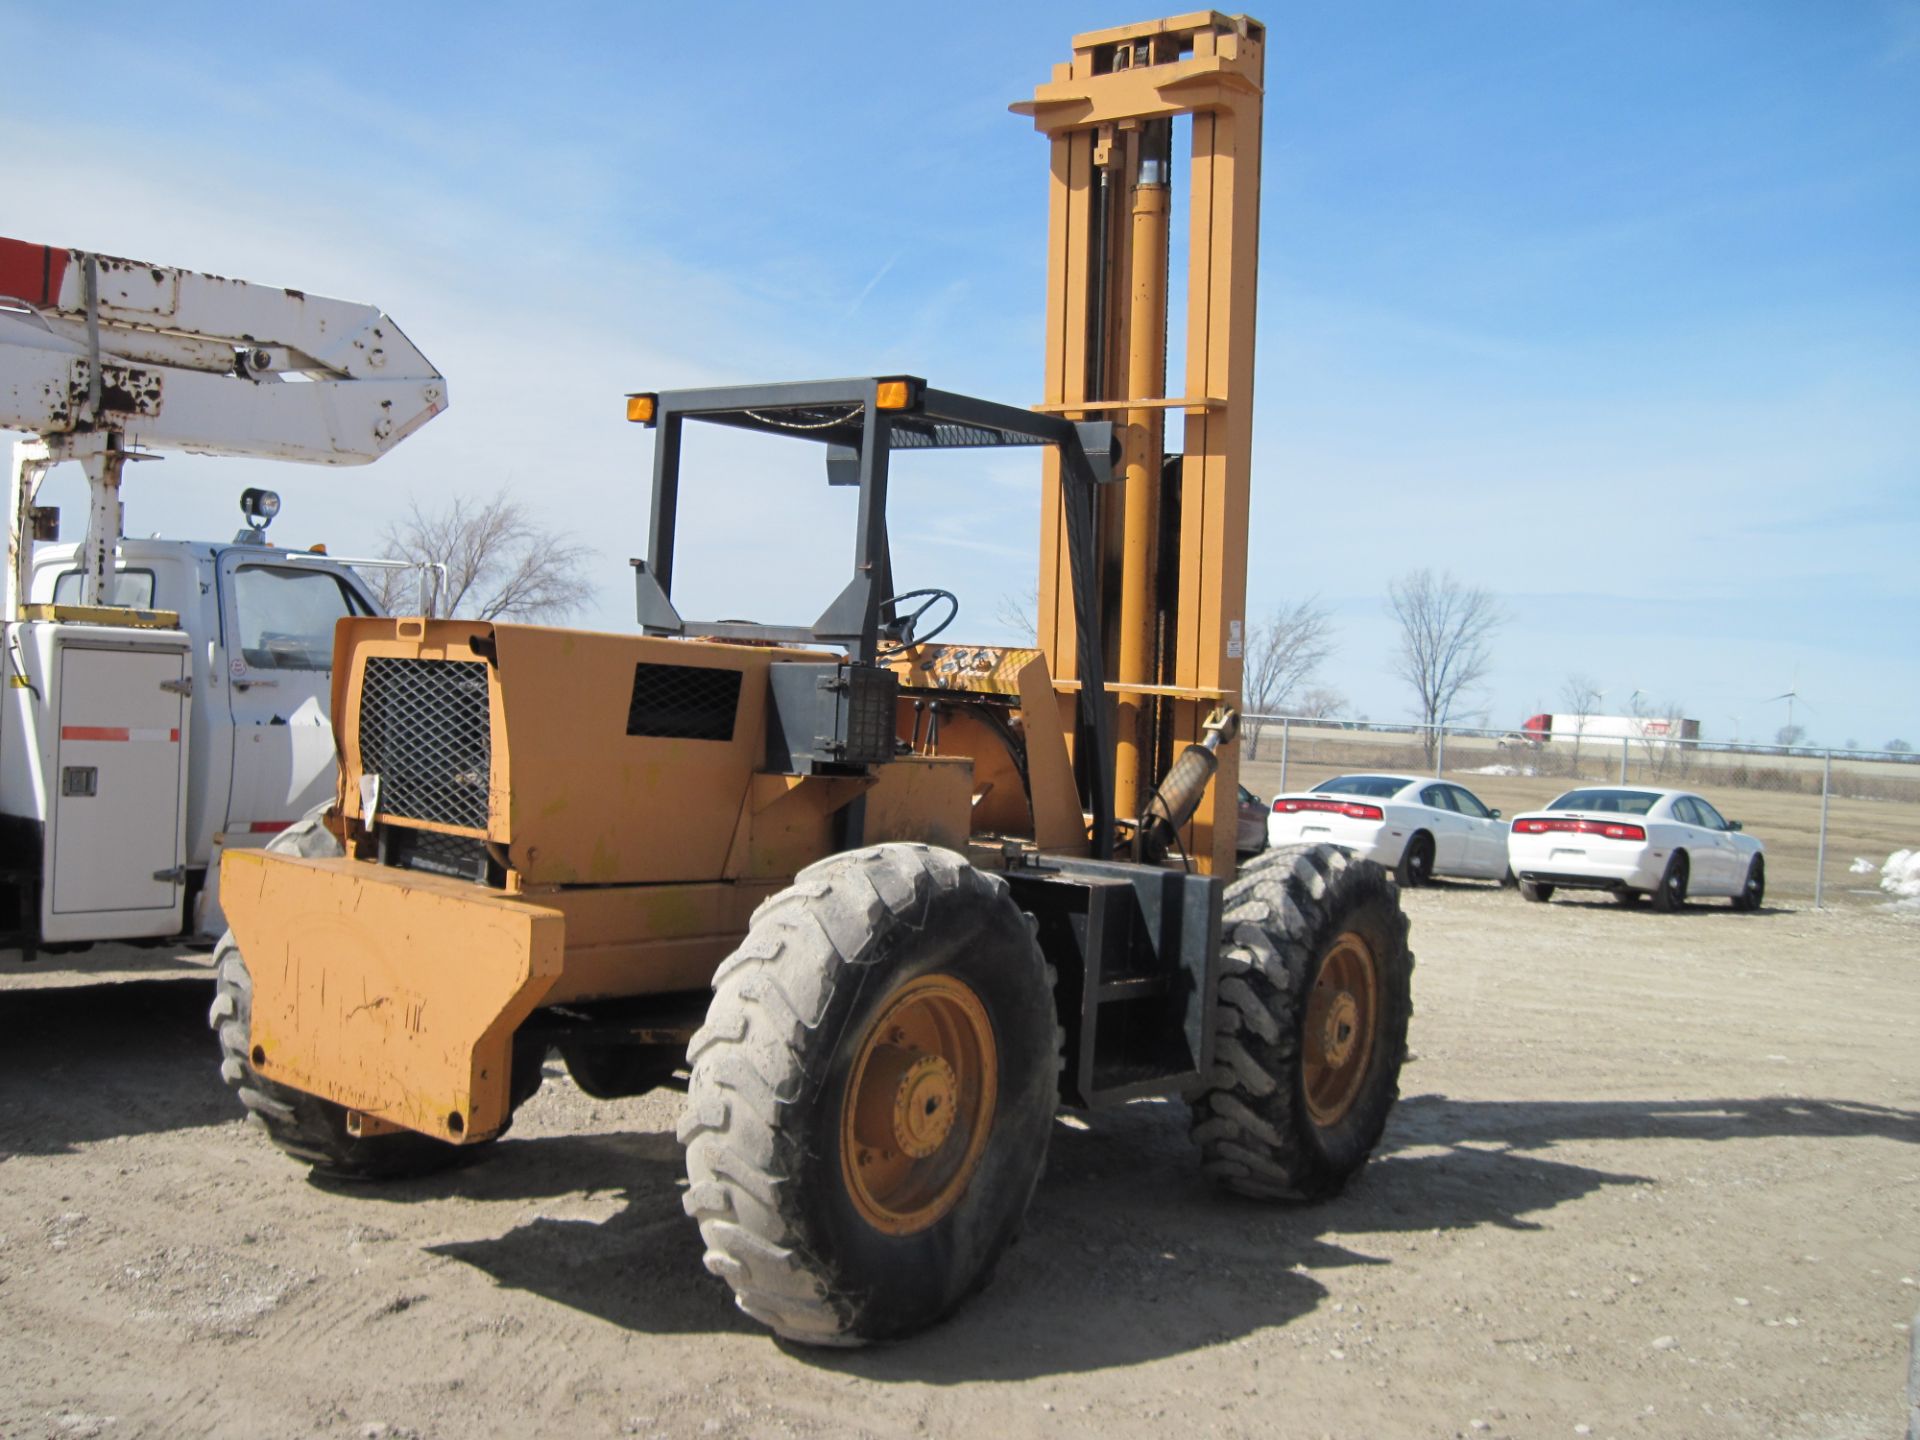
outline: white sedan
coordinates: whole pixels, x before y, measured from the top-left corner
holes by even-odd
[[[1628,904],[1650,895],[1657,910],[1674,911],[1690,897],[1729,896],[1737,910],[1758,910],[1766,889],[1763,846],[1696,794],[1658,787],[1585,787],[1562,794],[1542,810],[1514,817],[1508,843],[1510,866],[1526,899],[1545,902],[1557,888],[1602,889]]]
[[[1274,799],[1267,821],[1269,844],[1329,843],[1394,870],[1401,884],[1416,887],[1436,875],[1501,879],[1507,867],[1506,830],[1497,809],[1490,809],[1464,787],[1437,779],[1401,775],[1357,774],[1334,777],[1304,792],[1281,794]]]

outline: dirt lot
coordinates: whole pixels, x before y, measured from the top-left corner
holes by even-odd
[[[1417,1051],[1381,1155],[1340,1200],[1314,1209],[1270,1209],[1217,1197],[1200,1181],[1178,1109],[1155,1103],[1060,1126],[1027,1233],[988,1292],[940,1331],[883,1352],[825,1355],[783,1350],[735,1313],[679,1207],[674,1095],[595,1106],[555,1070],[491,1160],[447,1179],[359,1191],[317,1186],[243,1124],[214,1072],[202,980],[0,993],[11,1037],[0,1062],[0,1431],[10,1436],[898,1435],[908,1433],[1321,1436],[1888,1436],[1897,1432],[1920,1231],[1920,917],[1860,907],[1738,916],[1718,904],[1668,918],[1597,902],[1531,906],[1491,887],[1459,884],[1413,894]]]

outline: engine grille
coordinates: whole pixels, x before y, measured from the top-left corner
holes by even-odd
[[[379,779],[378,811],[383,814],[482,830],[488,828],[491,757],[487,665],[478,661],[435,661],[373,656],[365,662],[358,727],[361,773]]]

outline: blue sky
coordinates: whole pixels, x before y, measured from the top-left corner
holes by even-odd
[[[1906,0],[1296,4],[1264,13],[1270,34],[1249,614],[1314,594],[1336,614],[1339,648],[1324,678],[1375,719],[1406,718],[1413,702],[1389,672],[1388,578],[1424,564],[1494,590],[1508,614],[1477,709],[1506,725],[1556,701],[1569,672],[1682,705],[1712,737],[1772,735],[1785,707],[1764,700],[1798,683],[1801,721],[1825,744],[1920,738],[1920,3]],[[267,482],[286,495],[283,538],[366,554],[404,500],[510,487],[602,553],[594,625],[631,626],[628,556],[644,552],[648,435],[620,419],[627,389],[909,369],[942,386],[1027,404],[1040,392],[1046,149],[1004,106],[1044,78],[1075,32],[1148,15],[1104,6],[982,3],[963,7],[330,6],[324,14],[181,4],[157,27],[150,9],[107,3],[87,9],[85,66],[16,67],[0,99],[0,234],[192,266],[382,304],[448,375],[454,407],[372,470],[331,471],[182,458],[143,468],[127,488],[129,531],[228,534],[239,488]],[[809,619],[844,572],[850,529],[811,470],[733,442],[706,451],[717,484],[689,500],[683,610]],[[1033,464],[941,458],[894,491],[901,578],[960,590],[968,638],[1000,639],[999,598],[1031,586],[1039,511]],[[0,4],[0,39],[12,56],[76,54],[71,9]]]

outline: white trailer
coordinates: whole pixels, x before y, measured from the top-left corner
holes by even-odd
[[[118,487],[125,464],[157,448],[351,466],[371,462],[446,407],[446,382],[379,309],[162,266],[0,239],[0,426],[37,437],[12,447],[6,591],[0,629],[0,946],[31,955],[105,940],[214,938],[224,926],[217,897],[218,858],[225,847],[260,845],[332,793],[331,666],[334,621],[377,609],[372,591],[348,564],[313,552],[274,548],[265,537],[278,497],[251,489],[242,500],[248,523],[231,543],[122,539]],[[68,459],[84,466],[91,491],[84,543],[52,544],[58,519],[35,503],[46,470]]]
[[[1529,739],[1542,743],[1550,741],[1640,740],[1645,741],[1698,740],[1700,731],[1699,720],[1657,716],[1554,714],[1536,714],[1527,720],[1522,733]]]

